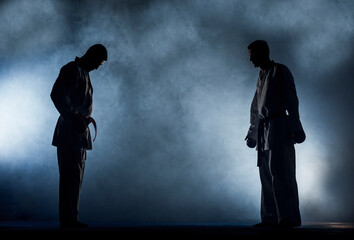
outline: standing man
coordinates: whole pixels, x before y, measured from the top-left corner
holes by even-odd
[[[259,169],[262,188],[261,205],[261,222],[253,226],[256,227],[296,227],[301,225],[301,218],[299,208],[299,203],[295,169],[295,153],[294,144],[303,142],[306,137],[299,118],[298,101],[293,77],[289,69],[283,64],[276,63],[269,58],[269,48],[267,42],[262,40],[258,40],[251,43],[248,47],[248,51],[250,59],[254,66],[260,68],[260,72],[257,84],[257,88],[251,106],[250,123],[250,127],[246,137],[247,145],[251,148],[257,146],[258,156],[257,163]]]
[[[90,71],[97,69],[107,61],[107,50],[102,44],[95,44],[88,49],[84,56],[80,58],[76,57],[75,61],[70,62],[61,68],[59,75],[54,84],[51,94],[51,98],[60,115],[56,125],[52,145],[57,146],[57,153],[60,179],[59,180],[59,218],[61,227],[87,227],[87,225],[78,221],[79,198],[84,172],[86,156],[86,150],[92,150],[92,145],[90,131],[87,125],[94,120],[91,118],[93,98],[93,91],[89,75]]]

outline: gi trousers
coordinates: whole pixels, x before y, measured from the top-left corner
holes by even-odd
[[[86,157],[86,150],[82,148],[74,147],[69,145],[67,146],[57,147],[57,152],[59,171],[59,218],[61,222],[70,222],[77,221],[78,214],[79,208],[80,192],[82,184],[84,173]]]
[[[295,226],[301,226],[301,218],[299,208],[299,204],[298,191],[295,172],[295,150],[293,144],[283,146],[268,150],[259,150],[260,164],[259,169],[262,188],[261,201],[261,217],[263,222],[274,224],[285,224]]]

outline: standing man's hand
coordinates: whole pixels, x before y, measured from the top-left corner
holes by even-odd
[[[255,147],[257,144],[256,140],[255,140],[251,138],[247,137],[245,138],[247,146],[250,148],[255,148]]]
[[[305,132],[303,130],[299,130],[292,133],[292,138],[294,142],[294,143],[298,143],[299,144],[304,142],[306,138]]]

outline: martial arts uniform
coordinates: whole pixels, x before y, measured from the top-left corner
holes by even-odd
[[[296,131],[303,131],[302,125],[299,118],[298,101],[293,77],[287,66],[272,61],[268,69],[261,70],[257,84],[257,89],[254,96],[251,107],[250,126],[247,137],[257,141],[257,147],[258,155],[257,164],[259,169],[262,188],[261,209],[261,214],[262,222],[272,224],[281,224],[295,226],[301,225],[298,194],[295,171],[295,154],[294,143],[292,139],[292,133]]]
[[[61,222],[73,222],[77,221],[80,193],[84,173],[86,157],[86,150],[92,149],[92,145],[90,131],[88,127],[83,132],[79,132],[73,118],[74,115],[82,117],[84,119],[90,117],[92,113],[93,89],[90,81],[89,72],[85,69],[81,63],[80,58],[76,57],[75,61],[69,63],[62,67],[51,92],[51,98],[60,115],[56,125],[52,144],[57,147],[57,154],[60,178],[59,183],[59,217]]]

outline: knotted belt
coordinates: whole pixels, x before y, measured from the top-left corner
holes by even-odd
[[[257,156],[258,154],[257,162],[257,166],[260,166],[261,162],[260,160],[261,160],[260,152],[263,151],[264,146],[264,142],[260,142],[262,141],[262,135],[264,135],[264,124],[269,121],[275,118],[280,117],[286,116],[286,110],[279,112],[271,115],[265,118],[259,118],[258,130],[257,135]]]
[[[86,117],[88,122],[88,126],[91,122],[93,124],[95,131],[95,135],[93,141],[94,142],[96,138],[97,134],[97,126],[95,120],[91,117]]]

